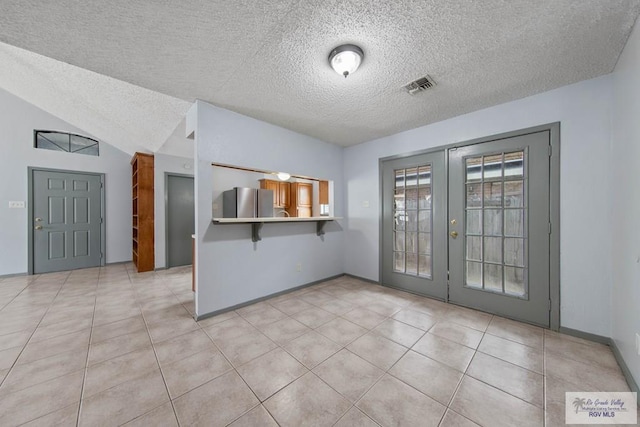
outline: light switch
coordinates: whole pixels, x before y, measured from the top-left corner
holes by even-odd
[[[369,208],[370,204],[369,205],[369,201],[363,201],[362,203],[362,207],[365,208]]]
[[[9,201],[9,208],[25,208],[25,202],[23,201]]]

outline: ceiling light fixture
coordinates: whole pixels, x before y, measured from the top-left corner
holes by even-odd
[[[360,65],[364,57],[364,54],[361,48],[355,45],[350,44],[346,44],[337,47],[331,51],[328,58],[331,66],[337,73],[343,75],[345,78],[356,71]]]
[[[276,173],[277,178],[281,180],[281,181],[285,181],[291,178],[291,175],[288,173],[283,172],[280,172]]]

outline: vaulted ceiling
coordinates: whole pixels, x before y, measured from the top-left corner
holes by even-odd
[[[141,146],[156,152],[179,124],[191,101],[202,100],[330,142],[349,146],[611,72],[640,11],[640,0],[404,0],[384,1],[362,0],[285,0],[239,1],[71,0],[43,1],[1,0],[0,33],[0,87],[130,152]],[[333,72],[326,59],[333,47],[345,43],[357,43],[366,53],[361,69],[346,79]],[[427,74],[436,81],[437,87],[412,97],[401,86]],[[59,101],[72,96],[73,102]]]

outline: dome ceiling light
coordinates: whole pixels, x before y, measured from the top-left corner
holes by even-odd
[[[346,44],[337,47],[331,51],[328,58],[331,66],[337,73],[343,75],[345,78],[356,71],[360,65],[364,57],[364,54],[361,48],[355,45],[350,44]]]

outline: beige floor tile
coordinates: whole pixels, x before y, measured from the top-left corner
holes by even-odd
[[[544,379],[545,400],[546,404],[553,402],[560,402],[564,403],[566,399],[565,392],[576,392],[580,391],[587,392],[595,392],[599,391],[598,389],[583,383],[579,385],[573,382],[569,382],[552,376],[546,376]],[[579,383],[580,379],[576,377],[576,382]]]
[[[477,424],[457,413],[449,409],[448,409],[439,427],[479,427]]]
[[[142,315],[137,316],[125,319],[101,326],[94,327],[92,331],[91,343],[94,344],[119,336],[124,335],[142,330],[146,328]]]
[[[279,347],[255,359],[248,363],[237,368],[238,372],[260,400],[264,401],[269,397],[307,372],[309,371],[294,358]]]
[[[352,407],[335,425],[334,427],[378,427],[379,425],[366,415],[358,409],[356,407]]]
[[[386,317],[374,312],[361,307],[359,307],[344,314],[342,317],[354,323],[367,329],[372,329],[376,327],[386,319]]]
[[[210,338],[203,331],[197,330],[186,334],[154,344],[154,346],[158,360],[162,366],[178,361],[205,350],[217,350]]]
[[[311,330],[311,329],[292,318],[287,317],[283,319],[259,328],[265,335],[277,343],[283,345],[290,341],[303,335]]]
[[[370,333],[359,338],[347,346],[347,349],[381,369],[386,371],[404,355],[409,349],[377,334]]]
[[[321,309],[317,307],[313,307],[299,312],[290,316],[293,318],[311,328],[314,329],[328,322],[336,317],[335,315],[327,311]]]
[[[511,427],[515,426],[528,427],[541,427],[543,423],[543,410],[522,400],[472,378],[465,376],[450,406],[451,409],[480,425],[488,425],[498,427]]]
[[[88,349],[82,350],[74,350],[24,364],[14,366],[0,388],[0,396],[44,382],[52,379],[60,377],[85,368]]]
[[[119,336],[101,342],[91,346],[89,352],[88,367],[130,352],[136,350],[151,346],[151,342],[146,330],[136,332]]]
[[[517,365],[529,370],[542,374],[543,366],[543,355],[542,351],[508,340],[494,336],[486,333],[478,349],[479,351]]]
[[[576,384],[582,388],[598,390],[602,392],[607,391],[629,391],[629,387],[619,368],[615,370],[607,368],[594,369],[593,365],[587,364],[570,359],[548,352],[545,356],[545,375],[548,377],[553,377]]]
[[[601,367],[613,369],[618,369],[618,364],[609,346],[592,343],[588,344],[564,338],[561,334],[557,335],[546,335],[544,345],[545,352],[557,354],[561,356],[597,367]]]
[[[88,317],[89,318],[80,318],[53,324],[46,326],[38,327],[29,341],[31,343],[42,341],[71,333],[78,332],[91,327],[92,322],[92,318]]]
[[[190,318],[182,318],[177,320],[170,320],[165,322],[155,323],[148,326],[149,333],[154,343],[157,343],[187,333],[191,332],[200,328],[194,320]]]
[[[0,351],[6,350],[12,348],[19,347],[23,347],[27,342],[30,338],[33,332],[34,331],[29,330],[21,331],[5,335],[0,335]]]
[[[240,316],[234,311],[229,311],[224,313],[201,320],[197,322],[202,328],[205,328],[224,321]]]
[[[83,391],[83,399],[86,399],[96,394],[115,386],[144,376],[152,372],[157,371],[158,366],[153,349],[149,346],[143,348],[108,360],[88,367],[86,373]]]
[[[357,401],[385,372],[347,350],[343,349],[313,369],[314,373],[343,396],[353,402]]]
[[[127,422],[169,401],[167,392],[159,370],[156,370],[136,379],[115,386],[83,400],[80,413],[78,426],[111,425],[116,426]]]
[[[79,410],[79,401],[73,404],[24,424],[23,427],[72,427],[77,425],[77,422]]]
[[[330,339],[341,346],[345,346],[359,337],[368,332],[368,330],[345,319],[341,318],[336,318],[317,328],[315,331]]]
[[[205,328],[204,331],[214,340],[226,340],[241,336],[247,333],[251,333],[257,329],[243,318],[239,316],[237,316]]]
[[[178,427],[176,416],[171,403],[168,402],[124,424],[127,427],[169,427]]]
[[[245,331],[242,335],[229,338],[219,339],[214,339],[215,343],[224,354],[229,361],[236,367],[248,362],[253,359],[264,354],[277,347],[275,343],[255,328],[252,330]]]
[[[544,405],[543,391],[544,387],[542,375],[515,365],[493,357],[480,352],[477,352],[467,371],[467,375],[479,380],[539,407],[543,409]]]
[[[9,372],[9,369],[3,369],[5,370],[0,370],[0,384],[3,381]]]
[[[437,319],[427,314],[416,311],[409,309],[404,309],[394,315],[393,318],[396,320],[420,329],[424,331],[428,331],[437,323]]]
[[[422,312],[431,316],[439,320],[444,317],[451,307],[450,305],[443,302],[428,298],[420,298],[416,301],[408,306],[412,310]]]
[[[22,364],[31,362],[59,354],[65,352],[73,350],[80,352],[85,350],[89,347],[90,328],[85,330],[49,339],[35,343],[28,343],[16,364]]]
[[[7,349],[0,351],[0,369],[5,370],[11,368],[16,361],[18,357],[23,350],[23,346],[16,347]]]
[[[299,298],[291,297],[284,300],[280,300],[276,301],[268,300],[268,303],[277,309],[284,313],[288,315],[292,315],[299,312],[313,307],[314,306],[306,302]]]
[[[438,425],[445,411],[446,407],[404,383],[386,374],[377,384],[372,387],[356,405],[362,411],[382,426],[417,426],[426,427]]]
[[[406,347],[412,347],[425,333],[425,331],[393,319],[387,319],[372,331]]]
[[[263,308],[270,307],[270,306],[267,301],[262,301],[257,303],[256,303],[245,306],[236,310],[235,309],[236,313],[242,316],[249,313]]]
[[[340,299],[334,298],[335,299],[318,304],[318,307],[335,315],[339,316],[355,308],[355,305],[349,302]]]
[[[318,289],[314,289],[306,293],[299,298],[302,300],[316,306],[333,300],[334,298],[332,296],[325,293]]]
[[[94,306],[89,307],[67,308],[61,309],[54,311],[49,311],[42,319],[40,326],[42,327],[51,325],[55,323],[65,322],[79,319],[92,318],[94,311]]]
[[[486,332],[492,335],[520,343],[534,348],[540,350],[543,348],[543,338],[544,336],[543,329],[530,325],[496,316],[494,316]]]
[[[239,418],[239,419],[230,424],[230,427],[278,427],[278,425],[275,421],[262,405],[259,405]]]
[[[163,365],[162,369],[164,376],[171,398],[174,399],[195,388],[209,381],[218,377],[232,369],[232,367],[229,363],[219,351],[215,349],[210,349],[195,354],[167,365]]]
[[[466,346],[470,348],[477,349],[483,336],[483,333],[470,328],[450,322],[443,321],[436,324],[429,332],[435,335]]]
[[[80,400],[80,394],[84,372],[76,371],[74,373],[41,383],[31,387],[12,393],[0,398],[0,425],[4,426],[17,425],[33,420],[68,406]]]
[[[178,302],[177,304],[167,309],[160,309],[149,311],[143,312],[146,323],[150,325],[155,323],[164,322],[171,320],[189,319],[193,320],[193,315],[180,304]]]
[[[272,323],[287,317],[286,314],[269,305],[251,312],[242,315],[243,318],[253,325],[257,327],[264,326]]]
[[[447,320],[458,324],[464,326],[484,332],[485,332],[493,316],[492,315],[463,307],[453,305],[444,317]]]
[[[340,350],[341,346],[314,331],[310,331],[304,335],[287,343],[283,347],[299,361],[304,364],[307,368],[311,369],[331,356]]]
[[[281,427],[308,427],[332,425],[351,407],[350,402],[310,372],[300,378],[280,391],[265,402],[264,405]]]
[[[226,426],[260,403],[249,388],[235,371],[230,372],[211,381],[189,392],[174,400],[174,406],[180,425]]]
[[[367,309],[375,312],[385,317],[389,317],[394,315],[400,311],[403,307],[400,305],[391,302],[385,299],[381,299],[367,306]]]
[[[420,391],[433,399],[446,406],[448,405],[463,375],[462,373],[456,370],[436,361],[412,351],[409,351],[402,359],[389,370],[390,374]]]

